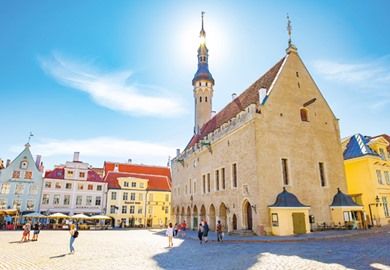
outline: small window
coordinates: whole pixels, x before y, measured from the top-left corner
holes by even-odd
[[[300,111],[301,120],[304,121],[308,122],[308,110],[305,108],[301,108]]]
[[[382,179],[382,175],[380,170],[376,170],[377,178],[379,184],[384,184]]]
[[[124,183],[124,187],[129,187],[129,182],[125,181]]]
[[[210,177],[210,173],[208,173],[207,176],[207,192],[210,193],[211,191],[211,184],[210,181],[211,183]]]
[[[68,189],[72,189],[72,184],[70,183],[66,183],[65,188]]]
[[[199,100],[199,102],[202,102],[202,97],[200,97]]]
[[[289,185],[289,181],[288,164],[288,160],[284,158],[283,157],[281,161],[282,169],[282,175],[283,185]]]
[[[325,187],[327,185],[326,180],[324,168],[324,164],[323,162],[319,162],[319,170],[321,185],[321,187]]]
[[[18,170],[14,170],[12,176],[12,178],[16,179],[15,178],[17,179],[21,177],[20,176],[21,172]]]
[[[23,160],[22,162],[21,160],[20,167],[22,169],[27,169],[28,168],[28,164],[29,164],[27,160]]]
[[[132,187],[135,188],[136,186],[136,182],[132,182]]]
[[[67,177],[73,177],[74,172],[72,171],[68,171],[67,173]]]
[[[85,172],[79,172],[79,178],[84,178],[85,176]]]
[[[92,184],[88,184],[88,190],[93,190],[93,185]]]
[[[205,98],[205,102],[207,102],[207,95]]]
[[[232,171],[233,187],[237,187],[237,164],[235,163],[233,164],[232,165]]]
[[[247,184],[244,184],[243,187],[243,193],[244,195],[248,195],[249,193],[249,189]]]

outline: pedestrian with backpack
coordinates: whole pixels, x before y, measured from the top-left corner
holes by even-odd
[[[75,226],[75,224],[72,224],[70,230],[70,236],[71,234],[70,241],[70,254],[74,254],[75,252],[75,248],[74,250],[73,244],[75,240],[78,236],[79,233]]]

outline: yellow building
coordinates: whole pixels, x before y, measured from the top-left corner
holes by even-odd
[[[104,180],[108,182],[107,205],[108,214],[113,220],[113,226],[118,227],[154,227],[165,226],[170,219],[171,198],[170,185],[169,179],[165,176],[117,172],[109,171]]]
[[[364,206],[364,211],[367,222],[373,226],[378,226],[388,224],[390,220],[389,206],[390,194],[390,167],[389,144],[390,137],[387,135],[382,135],[374,137],[368,137],[360,134],[356,134],[343,140],[342,145],[344,152],[344,163],[349,195],[353,198],[355,202]]]

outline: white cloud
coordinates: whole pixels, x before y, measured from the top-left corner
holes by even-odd
[[[132,71],[124,71],[107,73],[99,71],[93,64],[93,61],[85,62],[80,62],[63,56],[57,53],[53,53],[51,57],[39,57],[39,61],[43,70],[49,75],[56,79],[60,84],[80,90],[89,94],[93,101],[102,106],[117,111],[136,116],[173,117],[178,117],[184,110],[181,102],[171,94],[153,87],[134,83],[131,84],[127,82],[132,75]]]
[[[42,156],[46,168],[51,169],[54,165],[63,164],[67,161],[72,161],[74,152],[80,152],[80,160],[84,162],[98,166],[103,166],[104,161],[126,162],[130,157],[137,165],[141,163],[151,165],[166,165],[169,156],[173,157],[176,151],[174,147],[167,146],[162,143],[152,143],[140,141],[125,140],[113,137],[99,137],[80,140],[68,140],[46,139],[33,143],[31,149],[32,152]],[[11,152],[20,153],[20,146],[10,146]]]
[[[383,57],[383,58],[362,63],[358,63],[352,64],[335,62],[327,60],[318,60],[314,62],[314,67],[317,73],[324,76],[326,79],[340,82],[344,84],[352,85],[358,88],[381,89],[390,83],[390,64],[389,57]]]

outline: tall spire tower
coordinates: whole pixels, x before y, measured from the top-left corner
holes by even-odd
[[[208,64],[208,50],[206,46],[206,33],[204,29],[204,16],[205,12],[201,12],[202,25],[200,35],[200,45],[198,51],[198,68],[196,72],[192,81],[194,95],[195,107],[195,120],[194,133],[199,133],[202,126],[211,119],[212,105],[212,101],[214,81],[212,75],[209,71]]]

